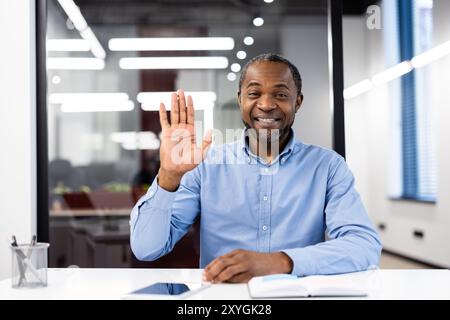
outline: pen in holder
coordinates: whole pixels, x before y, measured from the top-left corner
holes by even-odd
[[[18,245],[14,238],[10,245],[12,256],[12,275],[11,279],[13,288],[26,287],[34,287],[47,286],[47,267],[48,259],[47,261],[49,243],[35,243],[35,239],[34,236],[32,242],[29,244],[22,244]]]

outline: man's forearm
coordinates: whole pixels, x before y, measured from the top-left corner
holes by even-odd
[[[132,250],[138,259],[143,260],[153,260],[166,253],[171,246],[169,237],[170,231],[171,212],[175,195],[175,193],[168,192],[157,185],[155,180],[151,187],[145,196],[141,198],[133,209],[131,216],[130,227],[130,237]]]
[[[159,186],[167,191],[172,192],[176,191],[180,185],[181,179],[183,175],[181,175],[177,173],[169,172],[161,168],[159,169],[158,178],[158,184]]]

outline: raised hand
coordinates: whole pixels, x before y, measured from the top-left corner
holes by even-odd
[[[161,164],[158,179],[158,184],[163,188],[169,191],[175,191],[178,187],[182,176],[187,172],[193,169],[204,159],[206,152],[212,141],[211,133],[209,130],[202,143],[202,147],[197,147],[194,124],[194,110],[192,96],[185,98],[185,94],[181,89],[176,93],[172,93],[171,100],[171,118],[169,123],[166,109],[163,103],[160,104],[159,114],[162,131],[160,153],[160,158]]]

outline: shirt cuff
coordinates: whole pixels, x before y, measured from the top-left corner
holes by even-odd
[[[167,210],[171,208],[177,192],[170,192],[166,190],[159,186],[157,180],[157,176],[145,195],[138,201],[137,206],[139,208],[145,204],[148,201],[152,199],[152,207],[158,209],[163,210]]]
[[[299,276],[305,276],[312,275],[316,274],[314,260],[307,248],[295,248],[293,249],[286,249],[281,251],[290,257],[293,262],[293,266],[291,274]]]

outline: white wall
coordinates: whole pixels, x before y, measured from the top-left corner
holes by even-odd
[[[303,17],[294,22],[289,22],[281,26],[280,34],[281,36],[281,53],[288,59],[297,66],[302,76],[303,84],[304,101],[302,106],[297,114],[293,127],[297,135],[298,139],[305,142],[320,145],[328,148],[332,148],[332,117],[330,109],[328,54],[328,42],[327,19],[326,15],[316,17]]]
[[[14,233],[20,242],[29,242],[32,234],[36,232],[36,141],[35,111],[36,107],[35,78],[35,13],[34,0],[1,0],[0,5],[0,37],[4,45],[0,51],[0,149],[2,153],[0,160],[0,241],[0,280],[10,276],[11,255],[5,240]]]
[[[382,223],[386,224],[386,230],[380,232],[383,244],[386,249],[429,263],[449,267],[450,263],[450,235],[448,231],[450,224],[450,146],[448,142],[450,131],[448,124],[450,117],[450,99],[448,92],[450,56],[436,62],[429,67],[433,75],[431,95],[436,125],[436,141],[438,173],[438,200],[436,204],[429,204],[407,201],[389,200],[390,175],[399,173],[392,170],[391,157],[393,137],[391,127],[398,117],[397,110],[392,102],[393,87],[399,84],[395,82],[375,89],[354,99],[346,101],[345,113],[346,129],[347,157],[351,168],[355,174],[358,186],[369,212],[375,224]],[[367,30],[364,18],[345,18],[343,26],[344,38],[344,64],[346,87],[383,70],[385,66],[383,55],[385,47],[381,30]],[[450,11],[450,2],[443,0],[434,0],[435,45],[450,40],[450,23],[447,16]],[[424,231],[424,239],[418,239],[413,236],[414,230]]]

